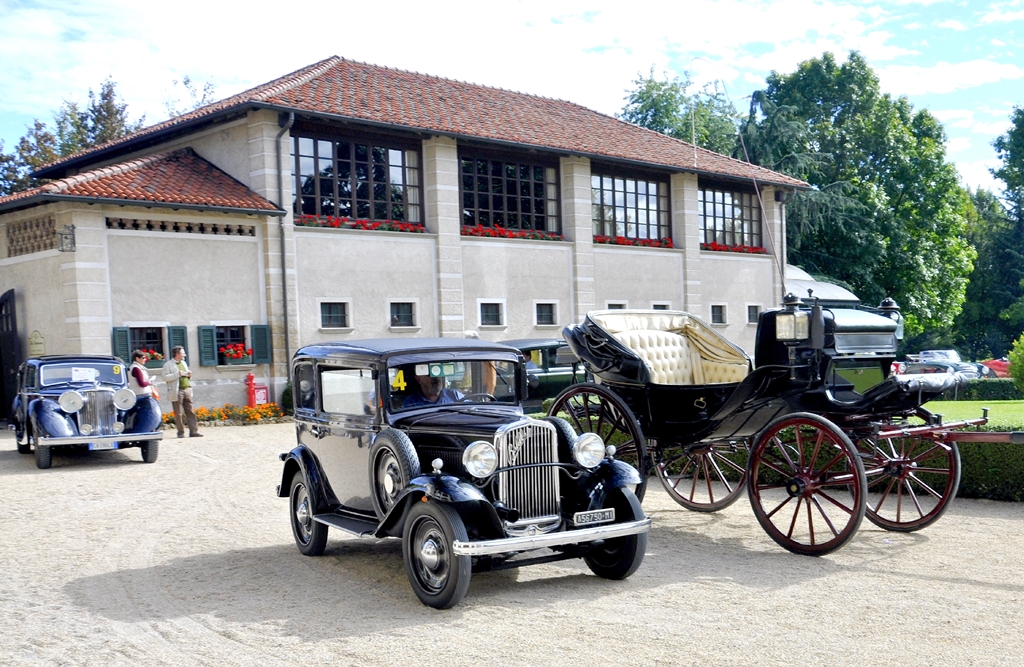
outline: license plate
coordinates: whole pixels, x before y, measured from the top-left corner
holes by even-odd
[[[573,519],[574,525],[579,526],[592,525],[614,521],[615,517],[615,512],[614,508],[574,513]]]
[[[115,441],[108,441],[106,442],[99,442],[89,443],[89,450],[113,450],[118,448],[118,443]]]

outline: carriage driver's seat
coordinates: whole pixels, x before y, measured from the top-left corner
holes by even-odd
[[[592,311],[588,317],[643,360],[648,368],[652,383],[664,385],[698,385],[741,382],[749,372],[750,363],[745,353],[698,319],[682,311],[627,310]]]

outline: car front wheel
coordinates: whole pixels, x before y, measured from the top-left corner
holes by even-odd
[[[456,511],[449,506],[431,501],[414,503],[408,514],[403,533],[403,556],[408,577],[416,595],[425,605],[439,609],[449,608],[457,604],[467,592],[471,576],[471,560],[469,556],[455,555],[452,551],[453,541],[467,541],[467,534],[464,523]]]
[[[50,469],[52,462],[52,456],[50,446],[38,444],[38,440],[33,437],[33,443],[35,462],[38,469]]]
[[[145,463],[153,463],[157,460],[159,448],[158,441],[148,441],[140,445],[140,447],[142,458]]]
[[[627,578],[637,570],[643,561],[647,545],[647,532],[622,537],[607,539],[595,545],[583,559],[594,574],[607,579],[619,580]],[[620,523],[640,520],[645,517],[639,501],[633,492],[625,488],[620,488],[612,491],[605,500],[604,508],[615,508],[615,523]]]
[[[290,487],[290,522],[295,540],[299,550],[303,554],[309,556],[321,556],[325,550],[328,534],[328,526],[314,520],[313,515],[314,510],[311,498],[302,471],[297,471],[293,477]]]

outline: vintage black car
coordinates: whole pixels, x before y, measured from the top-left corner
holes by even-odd
[[[595,575],[620,580],[634,573],[643,560],[650,523],[632,490],[641,481],[635,468],[614,458],[614,450],[594,434],[579,436],[560,418],[531,419],[521,410],[527,382],[524,357],[512,347],[469,339],[383,339],[308,345],[294,355],[291,372],[298,446],[280,456],[285,465],[277,495],[290,498],[290,523],[300,552],[311,557],[324,553],[329,527],[365,537],[401,537],[407,575],[419,600],[434,608],[457,605],[468,589],[471,573],[570,558],[583,558]],[[522,551],[550,550],[521,557]]]
[[[572,383],[585,381],[585,372],[562,338],[510,339],[501,343],[518,349],[525,355],[528,384],[528,392],[522,406],[528,410],[541,408],[545,399],[552,399]],[[565,351],[560,355],[559,350]]]
[[[126,365],[117,357],[98,355],[54,355],[29,359],[20,366],[18,373],[18,391],[13,404],[13,420],[10,427],[16,434],[18,452],[25,454],[34,451],[37,468],[50,468],[53,447],[74,447],[92,450],[109,450],[139,447],[146,463],[156,462],[158,454],[158,443],[162,436],[160,429],[161,414],[158,402],[148,397],[137,398],[134,392],[129,388]]]

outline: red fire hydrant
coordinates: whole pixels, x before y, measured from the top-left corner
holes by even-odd
[[[248,407],[252,408],[256,407],[256,395],[255,378],[253,373],[248,373],[245,377],[245,383],[247,387],[247,403]]]

